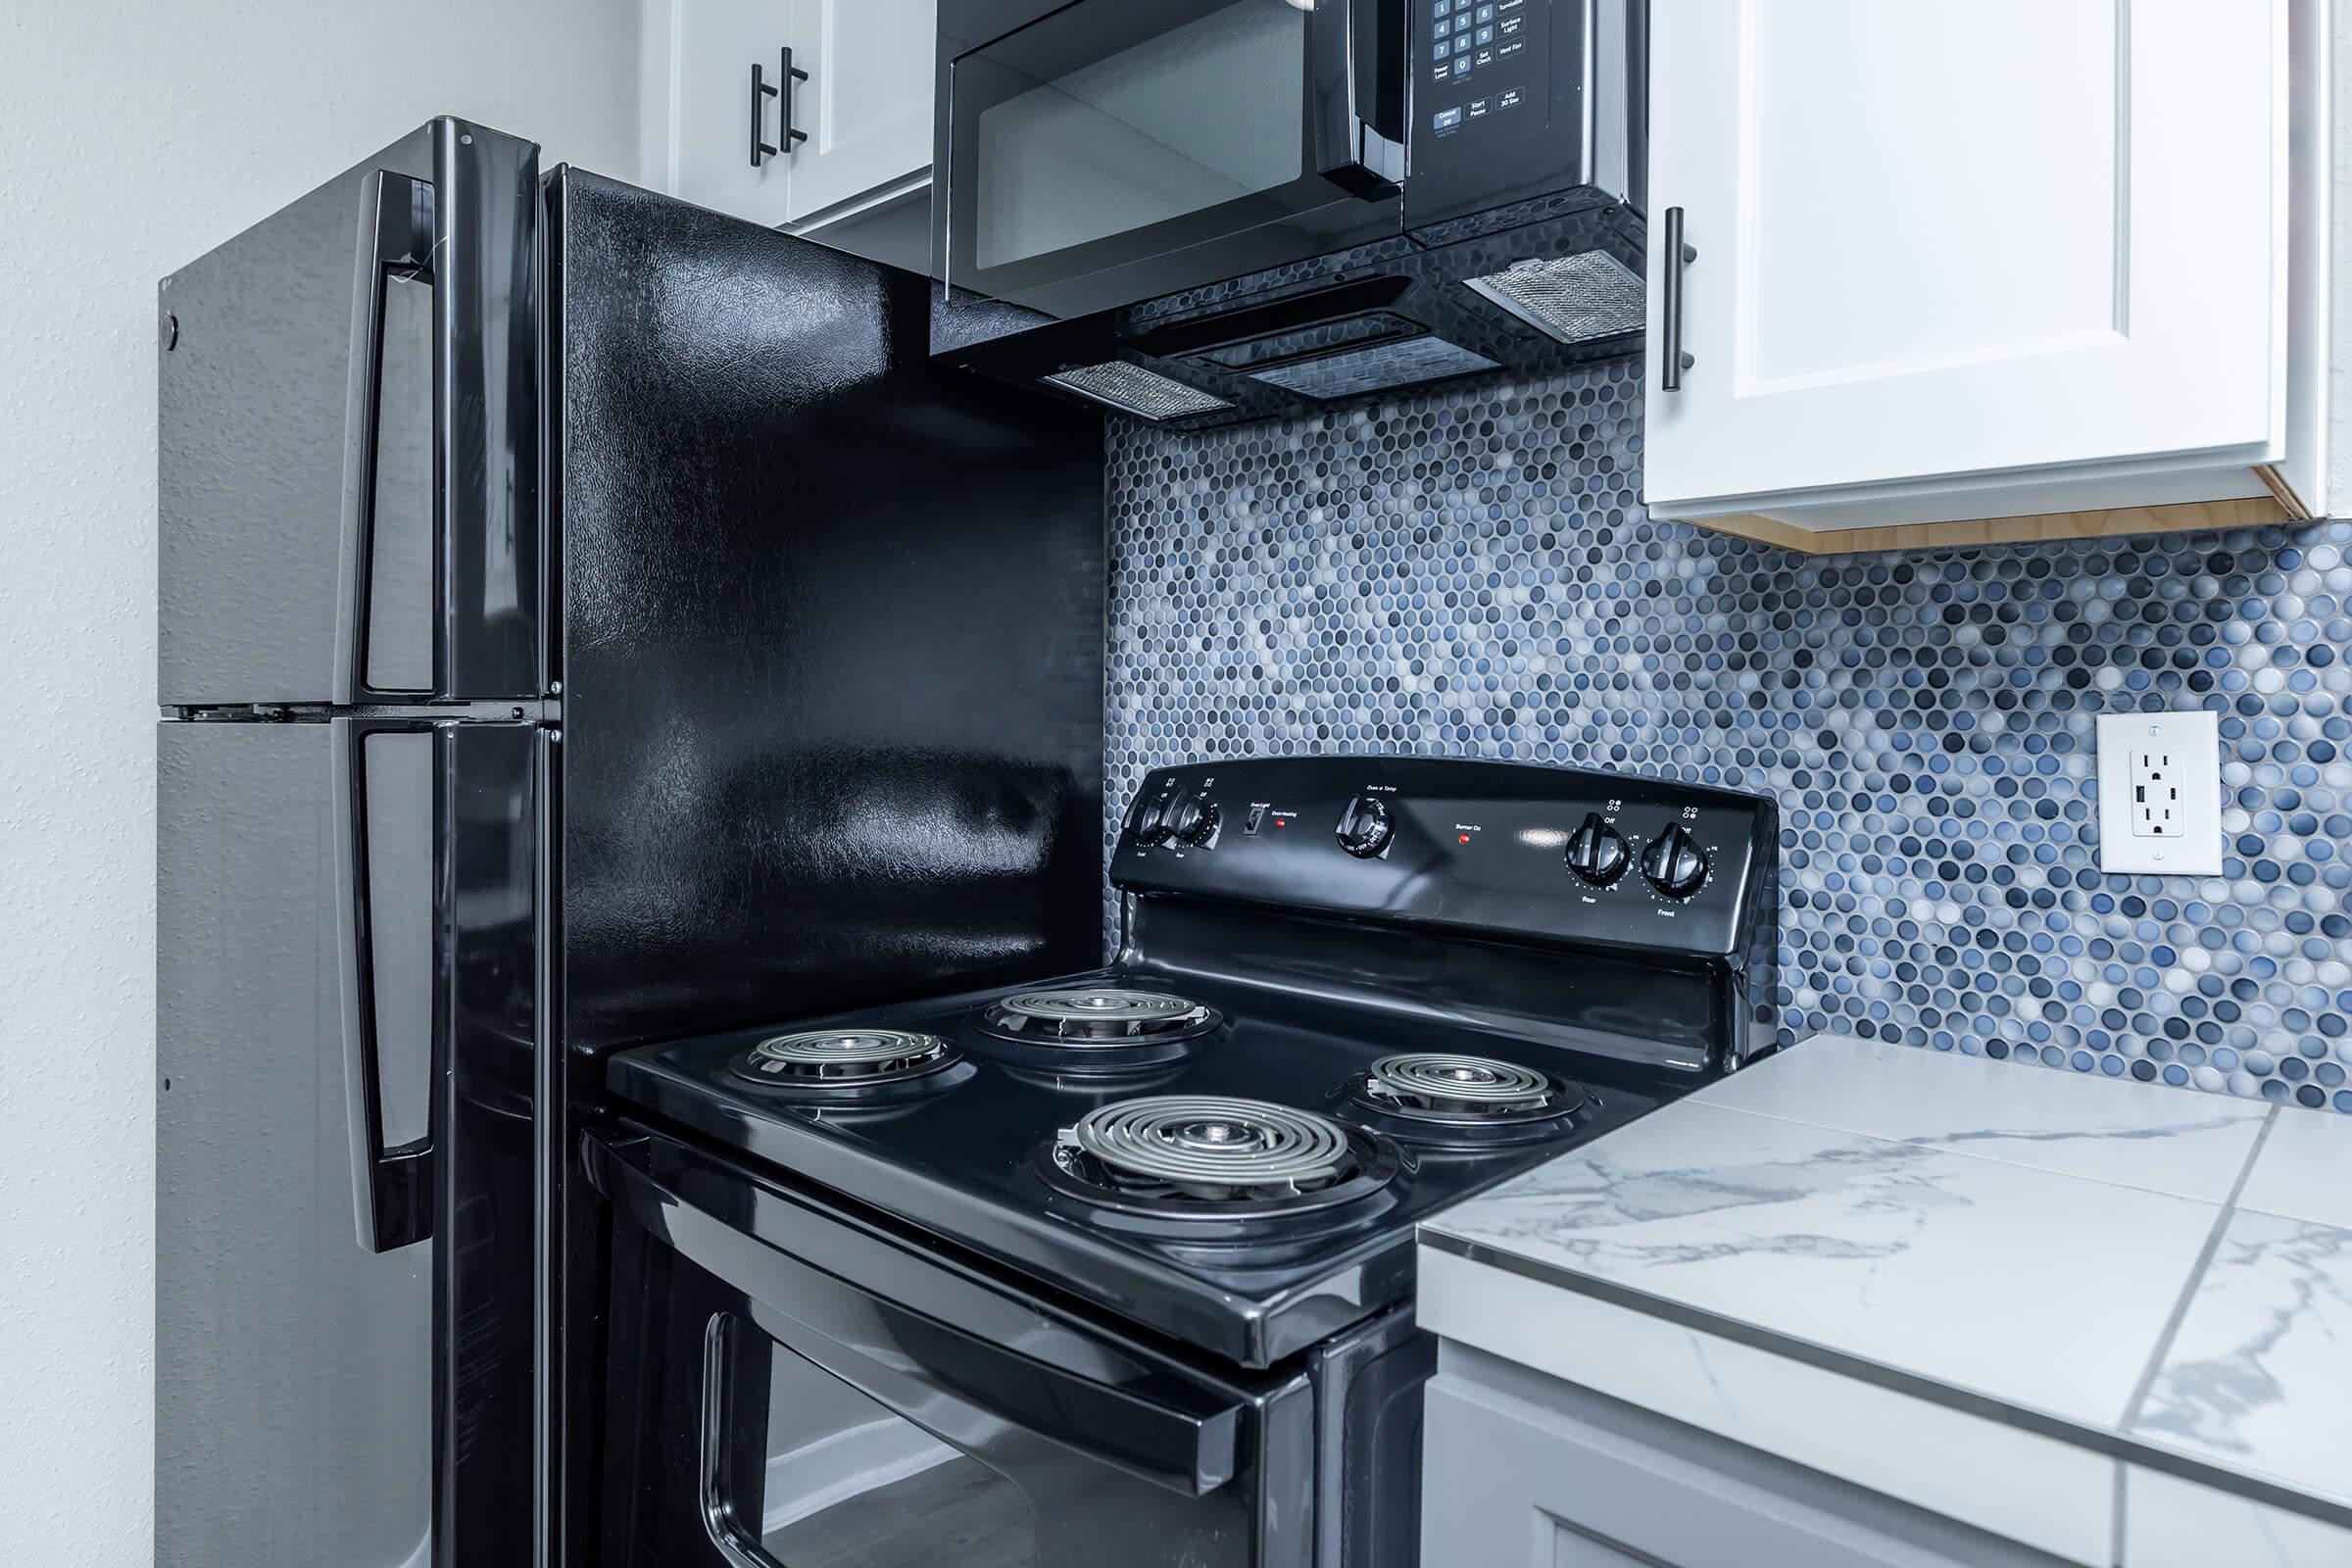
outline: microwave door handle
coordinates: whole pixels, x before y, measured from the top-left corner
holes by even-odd
[[[1204,1496],[1234,1478],[1243,1405],[1205,1392],[1199,1407],[1182,1407],[1013,1350],[946,1320],[895,1305],[853,1283],[782,1252],[745,1230],[765,1195],[759,1185],[729,1170],[724,1210],[745,1217],[725,1221],[690,1200],[652,1170],[645,1138],[621,1143],[591,1134],[585,1140],[586,1164],[600,1191],[674,1250],[754,1299],[762,1330],[805,1358],[890,1407],[926,1411],[924,1425],[954,1439],[942,1411],[967,1411],[979,1427],[1009,1426],[1074,1449],[1185,1496]],[[942,1269],[935,1278],[945,1294],[962,1291],[1003,1301],[994,1291]],[[920,1358],[907,1354],[901,1333],[917,1330],[926,1348]],[[933,1369],[953,1365],[953,1379]]]
[[[1403,174],[1402,107],[1383,92],[1384,83],[1401,83],[1408,67],[1405,0],[1326,0],[1305,11],[1308,39],[1305,68],[1312,162],[1318,173],[1348,193],[1368,200],[1395,196]]]

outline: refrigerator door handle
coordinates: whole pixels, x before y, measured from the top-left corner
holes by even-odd
[[[387,1149],[383,1134],[383,1101],[368,857],[368,783],[363,749],[368,734],[389,729],[431,729],[429,721],[330,719],[334,871],[341,1000],[341,1028],[358,1242],[369,1252],[391,1251],[431,1238],[433,1223],[433,1181],[437,1097],[423,1137]]]
[[[362,202],[363,225],[354,288],[341,519],[342,538],[332,672],[334,701],[341,704],[413,702],[416,694],[379,692],[368,686],[368,640],[374,584],[376,517],[388,284],[397,280],[433,286],[436,204],[432,183],[379,169],[368,175],[368,192]]]

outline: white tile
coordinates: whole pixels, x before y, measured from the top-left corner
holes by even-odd
[[[2352,1230],[2352,1114],[2282,1106],[2264,1141],[2237,1205]]]
[[[1424,1247],[1420,1250],[1417,1319],[1425,1330],[2072,1561],[2103,1568],[2112,1563],[2112,1461],[2085,1449]]]
[[[1977,1056],[1827,1034],[1810,1039],[1693,1095],[1698,1102],[2213,1202],[2224,1202],[2243,1170],[2269,1104]]]
[[[1480,1242],[1551,1267],[1616,1284],[2098,1428],[2120,1420],[2218,1213],[2215,1205],[1685,1101],[1442,1213],[1425,1228]]]
[[[2122,1568],[2348,1568],[2352,1563],[2352,1531],[2139,1466],[2128,1466],[2125,1494]]]
[[[2352,1499],[2352,1230],[2241,1209],[2230,1216],[2210,1265],[2200,1278],[2131,1435],[2336,1498]]]

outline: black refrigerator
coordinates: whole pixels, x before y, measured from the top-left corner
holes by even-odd
[[[1100,959],[1103,608],[1102,427],[1092,416],[932,368],[926,356],[936,284],[540,159],[531,143],[449,118],[423,127],[165,279],[160,287],[156,1561],[177,1568],[509,1568],[591,1560],[567,1521],[594,1501],[565,1478],[595,1475],[605,1218],[576,1165],[579,1133],[602,1114],[603,1056],[621,1046],[1085,968]]]

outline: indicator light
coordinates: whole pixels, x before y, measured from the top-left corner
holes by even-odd
[[[1471,842],[1471,835],[1465,833],[1457,835],[1459,843],[1465,845]]]

